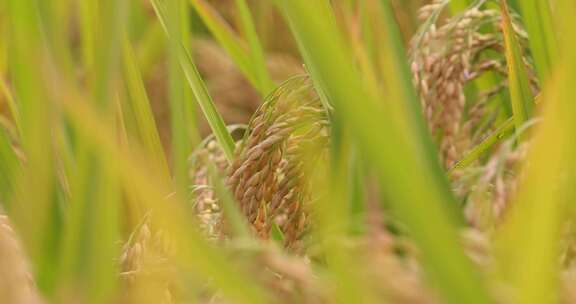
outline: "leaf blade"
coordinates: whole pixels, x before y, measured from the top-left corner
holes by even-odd
[[[510,11],[506,0],[501,0],[502,26],[505,44],[505,48],[508,71],[509,87],[515,125],[516,131],[520,130],[522,127],[532,116],[534,105],[534,96],[531,90],[529,76],[524,61],[522,52],[513,27],[510,15]]]

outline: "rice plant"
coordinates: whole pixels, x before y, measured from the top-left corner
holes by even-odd
[[[574,0],[150,0],[7,0],[0,2],[0,304],[71,303],[576,303],[576,216],[575,201],[576,109],[571,88],[576,82],[576,25]]]

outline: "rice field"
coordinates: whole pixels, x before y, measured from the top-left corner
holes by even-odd
[[[311,303],[528,303],[576,303],[576,145],[576,106],[571,86],[576,84],[576,2],[569,0],[1,0],[0,5],[0,304],[80,303]]]

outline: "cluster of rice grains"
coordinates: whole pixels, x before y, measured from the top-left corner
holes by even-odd
[[[306,175],[306,169],[314,165],[314,157],[321,157],[328,143],[328,125],[327,114],[307,77],[297,77],[288,81],[268,97],[266,101],[256,112],[247,126],[242,139],[238,142],[232,164],[228,167],[224,155],[214,140],[210,138],[194,155],[194,163],[190,174],[194,184],[194,202],[203,230],[211,237],[215,237],[226,225],[216,225],[223,221],[218,203],[208,177],[207,162],[215,164],[221,172],[227,172],[227,183],[242,212],[250,223],[254,234],[262,239],[270,239],[273,229],[281,234],[286,247],[295,249],[307,226],[307,211],[305,205],[311,201]],[[304,158],[304,154],[315,156]]]
[[[213,136],[209,136],[194,152],[191,158],[191,168],[189,173],[192,184],[192,197],[194,204],[194,211],[197,216],[199,225],[201,230],[208,239],[215,241],[219,240],[222,236],[221,226],[222,220],[222,209],[220,205],[210,177],[209,165],[211,164],[215,166],[219,174],[223,175],[226,171],[228,167],[228,161],[223,151]]]
[[[507,87],[503,36],[500,28],[501,14],[499,10],[485,8],[485,1],[476,1],[476,4],[460,14],[448,19],[442,18],[441,14],[449,1],[437,1],[420,8],[419,17],[425,22],[411,43],[410,55],[414,84],[418,90],[430,131],[437,138],[442,161],[446,168],[451,168],[472,147],[486,135],[486,120],[493,119],[496,111],[487,111],[488,103]],[[484,88],[480,85],[466,93],[466,87],[485,75],[492,77],[490,87]],[[527,35],[515,19],[514,29],[523,45],[527,45]],[[530,60],[526,57],[524,61],[531,73],[533,89],[537,91],[537,83]],[[504,104],[497,104],[492,109],[500,109]],[[525,48],[524,53],[529,53]]]
[[[314,91],[310,82],[305,76],[290,80],[273,94],[257,111],[250,122],[244,139],[237,149],[236,155],[229,172],[228,184],[240,206],[243,213],[251,224],[255,233],[261,238],[268,239],[271,235],[272,227],[279,228],[284,238],[285,247],[294,247],[306,229],[308,218],[305,204],[311,201],[311,193],[305,173],[314,165],[315,157],[322,157],[322,151],[327,147],[329,134],[327,113]]]
[[[470,225],[484,231],[490,229],[502,219],[509,204],[510,200],[514,197],[518,183],[522,161],[526,158],[529,143],[525,143],[517,145],[514,139],[510,139],[501,144],[485,163],[484,165],[477,165],[469,168],[453,181],[454,190],[457,196],[466,198],[466,204],[464,210],[465,217]]]
[[[164,233],[162,229],[158,229],[152,225],[151,214],[146,214],[142,220],[132,233],[130,237],[123,247],[119,262],[121,271],[120,275],[123,285],[122,302],[131,303],[157,303],[166,304],[175,303],[174,299],[178,297],[179,292],[176,268],[173,262],[174,246],[170,240],[171,238]]]

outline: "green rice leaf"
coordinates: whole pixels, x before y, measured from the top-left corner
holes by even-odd
[[[228,160],[231,161],[234,150],[234,142],[226,127],[223,119],[218,112],[210,95],[187,49],[184,45],[180,44],[176,49],[179,63],[194,94],[195,98],[203,112],[218,142],[222,148]],[[167,32],[170,39],[177,39],[178,36],[170,32],[170,28],[166,27],[166,11],[162,4],[159,0],[152,0],[157,16]]]
[[[10,203],[15,187],[14,182],[17,178],[21,165],[16,155],[8,134],[0,126],[0,207],[9,208],[8,204]]]
[[[193,107],[193,100],[188,87],[186,87],[186,80],[181,71],[180,52],[181,45],[188,45],[190,41],[190,36],[188,24],[188,17],[187,4],[185,0],[175,0],[166,3],[166,21],[167,29],[170,34],[168,37],[168,91],[170,103],[170,109],[172,164],[172,168],[177,194],[182,197],[186,197],[189,183],[187,161],[188,156],[192,151],[192,145],[189,127],[194,125],[193,115],[187,115],[187,109]]]
[[[136,124],[136,132],[141,142],[148,152],[155,159],[156,163],[161,164],[163,172],[168,176],[168,167],[153,114],[151,109],[150,104],[132,47],[126,37],[123,43],[124,74],[126,79],[127,91],[129,95],[128,102],[129,112],[133,115],[132,119]]]
[[[407,63],[408,61],[401,36],[394,18],[391,2],[387,0],[380,0],[381,15],[384,23],[384,28],[383,32],[385,37],[380,62],[380,66],[386,85],[382,93],[391,100],[385,105],[396,113],[393,117],[402,117],[397,120],[398,126],[406,132],[413,141],[413,145],[418,146],[415,153],[424,159],[428,169],[436,177],[431,182],[437,183],[436,187],[443,190],[445,196],[450,197],[449,186],[443,170],[438,161],[438,156],[434,146],[423,116],[420,101],[413,87],[411,74]],[[460,216],[454,203],[447,198],[446,205],[454,217]]]
[[[57,232],[54,228],[55,220],[54,213],[56,202],[54,198],[56,178],[51,140],[54,114],[51,99],[46,96],[47,80],[39,70],[46,66],[44,47],[41,41],[41,26],[36,0],[16,0],[7,2],[10,33],[9,53],[11,57],[9,68],[12,83],[14,87],[14,99],[17,103],[19,113],[21,149],[26,156],[26,165],[15,181],[16,185],[11,206],[7,211],[22,239],[26,250],[35,266],[34,276],[40,289],[44,291],[52,291],[54,275],[57,269],[57,254],[50,238],[57,238]],[[34,185],[34,190],[30,191],[30,185]]]
[[[355,259],[356,253],[355,248],[348,248],[343,241],[350,236],[353,223],[353,216],[358,214],[352,213],[350,199],[355,193],[354,185],[349,184],[355,172],[351,172],[348,160],[351,152],[349,147],[343,147],[349,138],[340,138],[339,142],[332,145],[331,161],[328,168],[319,164],[314,166],[316,177],[314,188],[319,189],[325,189],[326,194],[317,201],[315,205],[314,219],[316,224],[316,237],[326,255],[327,265],[330,274],[327,279],[331,281],[337,288],[334,293],[334,297],[341,303],[375,303],[376,294],[369,284],[361,283],[362,274],[365,266],[362,261]],[[311,155],[305,155],[306,158],[311,159],[313,155],[319,153],[315,151],[306,151]]]
[[[534,96],[531,89],[530,82],[520,46],[512,25],[507,0],[501,0],[502,26],[506,50],[506,57],[508,68],[508,73],[510,94],[516,131],[520,130],[522,127],[532,116],[534,105]]]
[[[450,1],[449,6],[450,4],[450,9],[454,15],[464,11],[470,4],[470,0],[448,0]]]
[[[542,81],[547,81],[558,54],[557,49],[557,33],[554,28],[553,18],[549,0],[534,0],[532,1],[518,1],[518,2],[529,37],[529,41],[530,49],[534,58],[536,69]]]
[[[492,133],[484,139],[481,143],[476,146],[464,156],[464,158],[457,162],[454,166],[449,172],[465,168],[470,165],[475,161],[479,159],[491,148],[497,143],[503,139],[514,130],[514,121],[511,117],[503,123]]]
[[[231,160],[234,152],[234,142],[224,123],[224,121],[218,112],[199,73],[190,56],[182,46],[179,54],[180,64],[185,74],[189,84],[193,90],[195,96],[208,121],[215,136],[220,144],[228,159]]]
[[[85,69],[92,71],[96,63],[96,56],[95,52],[96,46],[96,27],[97,11],[97,1],[80,1],[78,4],[81,36],[81,48],[82,62]]]
[[[150,75],[155,64],[161,60],[165,50],[166,45],[164,32],[162,26],[158,23],[154,22],[148,26],[146,31],[137,43],[134,43],[134,50],[137,60],[139,68],[141,71],[142,77],[146,79]]]
[[[243,41],[238,37],[234,31],[211,5],[206,0],[190,0],[191,4],[196,10],[204,23],[233,60],[237,66],[255,88],[264,96],[269,93],[273,83],[268,73],[265,59],[263,55],[263,50],[258,38],[250,12],[244,0],[235,0],[241,22],[241,26],[247,39],[249,48],[247,48]]]
[[[239,15],[241,28],[249,46],[252,63],[252,68],[256,78],[258,81],[258,91],[264,96],[271,92],[275,85],[274,84],[268,72],[266,61],[264,54],[264,50],[257,33],[252,14],[245,0],[235,0],[236,7],[238,11]]]

